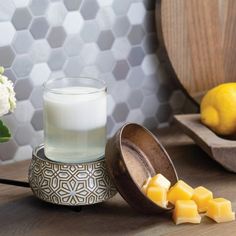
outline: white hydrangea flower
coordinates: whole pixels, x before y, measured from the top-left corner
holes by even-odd
[[[5,76],[1,75],[3,72],[2,68],[0,68],[1,69],[0,72],[0,117],[8,113],[8,112],[12,112],[15,109],[16,105],[16,101],[15,94],[12,81],[8,80],[9,79]]]

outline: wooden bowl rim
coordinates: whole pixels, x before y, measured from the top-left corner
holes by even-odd
[[[156,136],[153,133],[143,126],[139,124],[135,123],[125,123],[120,129],[118,132],[119,143],[119,147],[120,157],[121,158],[124,165],[134,185],[139,191],[141,194],[149,204],[152,204],[154,208],[165,210],[165,211],[172,210],[174,206],[173,206],[169,204],[168,205],[167,207],[163,207],[158,205],[151,200],[146,196],[138,185],[137,185],[129,171],[127,167],[126,162],[124,159],[123,151],[122,137],[124,130],[129,126],[135,126],[141,130],[145,132],[155,141],[162,152],[163,152],[166,159],[169,163],[172,168],[173,171],[177,181],[179,180],[178,175],[174,165],[167,152]]]

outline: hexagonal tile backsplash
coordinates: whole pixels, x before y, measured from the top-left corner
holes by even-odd
[[[0,1],[0,64],[6,68],[5,74],[14,82],[17,100],[17,108],[13,114],[6,115],[2,119],[9,127],[13,135],[9,142],[0,145],[0,156],[1,164],[30,158],[33,147],[43,142],[42,119],[42,83],[50,78],[85,75],[104,79],[108,87],[108,136],[112,135],[125,121],[142,123],[149,128],[154,128],[166,125],[171,121],[173,113],[190,110],[191,104],[177,87],[171,76],[163,68],[163,61],[158,58],[157,53],[159,49],[156,35],[154,14],[155,0],[19,0]]]

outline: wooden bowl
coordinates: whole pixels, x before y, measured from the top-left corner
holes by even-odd
[[[142,192],[141,188],[145,180],[149,177],[160,173],[170,180],[172,185],[176,183],[178,179],[177,173],[171,160],[164,148],[152,133],[142,126],[134,123],[130,123],[124,125],[112,138],[108,140],[106,147],[105,156],[108,173],[120,194],[129,204],[131,206],[141,212],[146,213],[158,213],[169,210],[174,207],[170,204],[165,208],[157,205],[152,201]]]
[[[98,203],[107,200],[116,194],[116,189],[107,173],[104,158],[97,161],[77,164],[75,163],[64,163],[52,161],[45,157],[43,144],[34,150],[32,159],[29,170],[29,184],[35,196],[43,200],[54,204],[75,206],[88,205]]]

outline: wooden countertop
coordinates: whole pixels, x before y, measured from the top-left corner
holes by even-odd
[[[79,213],[75,208],[56,206],[41,201],[34,197],[30,189],[26,188],[4,185],[0,185],[0,235],[8,236],[15,235],[19,236],[24,235],[39,236],[70,235],[212,235],[216,236],[229,235],[236,235],[236,221],[227,223],[217,224],[203,216],[201,225],[174,225],[171,219],[171,213],[166,213],[154,216],[148,216],[140,214],[131,209],[118,193],[113,199],[106,202],[92,206],[83,207]],[[204,185],[213,191],[216,197],[224,197],[232,201],[233,209],[236,210],[236,174],[229,173],[212,160],[186,136],[177,128],[171,128],[157,131],[157,135],[165,146],[175,165],[179,176],[193,186]],[[0,166],[0,177],[22,180],[27,180],[27,174],[29,161],[22,162],[3,166]]]

